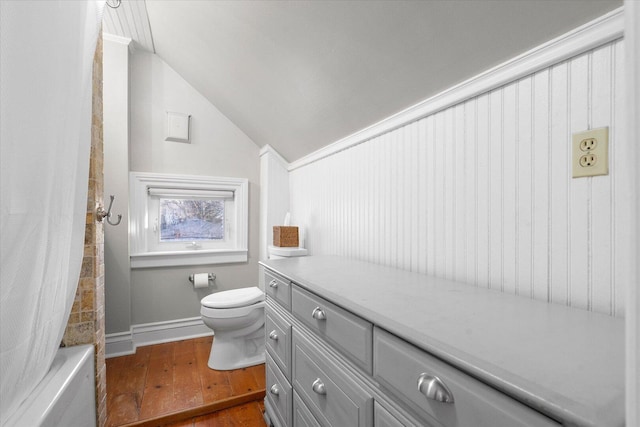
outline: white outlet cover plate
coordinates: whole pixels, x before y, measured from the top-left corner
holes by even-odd
[[[609,171],[608,164],[608,127],[593,129],[586,131],[572,134],[572,164],[573,178],[604,175],[608,175]],[[580,158],[586,155],[594,155],[597,159],[594,165],[584,167],[580,165]],[[595,146],[591,149],[585,150],[581,149],[580,144],[584,139],[595,139]]]

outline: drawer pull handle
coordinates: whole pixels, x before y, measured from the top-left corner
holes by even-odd
[[[454,403],[454,399],[452,393],[438,377],[423,373],[418,378],[417,383],[418,391],[429,399],[445,403]]]
[[[278,286],[278,284],[276,280],[274,279],[269,282],[269,286],[272,288],[277,288]]]
[[[312,312],[312,317],[317,320],[324,320],[326,319],[326,315],[324,311],[319,307],[316,307]]]
[[[278,336],[276,332],[276,330],[272,330],[269,335],[269,338],[272,340],[277,341],[279,337]]]
[[[280,394],[280,390],[277,384],[274,384],[270,389],[270,393],[277,396]]]
[[[312,390],[316,393],[320,395],[326,395],[326,389],[324,383],[318,378],[313,382],[312,386]]]

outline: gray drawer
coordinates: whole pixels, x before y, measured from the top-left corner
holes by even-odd
[[[383,407],[377,402],[375,402],[374,407],[374,427],[407,427],[398,420],[390,413]]]
[[[372,324],[345,310],[293,284],[292,289],[292,313],[319,336],[327,341],[367,373],[372,374]]]
[[[272,308],[269,303],[266,308],[265,326],[266,340],[266,346],[270,355],[289,381],[291,378],[291,325]]]
[[[559,424],[502,393],[467,375],[438,359],[383,330],[375,328],[374,337],[374,377],[400,401],[406,403],[416,411],[419,416],[429,422],[441,424],[448,427],[459,426],[489,427],[544,426],[558,426]],[[427,398],[418,388],[418,379],[423,378],[423,390],[426,394],[430,379],[426,376],[437,377],[453,397],[453,403],[445,403]],[[431,384],[430,390],[438,389],[435,384]]]
[[[269,270],[265,270],[265,286],[266,294],[275,300],[289,311],[291,308],[291,283],[286,279],[282,278]]]
[[[301,400],[298,394],[294,390],[293,395],[293,426],[298,427],[321,427],[319,423],[315,419],[311,413]]]
[[[293,387],[307,407],[321,425],[339,427],[367,427],[373,425],[373,399],[351,379],[349,374],[343,371],[328,360],[321,350],[302,338],[294,326],[293,331]]]
[[[279,370],[272,358],[267,353],[266,358],[266,399],[270,408],[272,408],[274,413],[268,414],[273,418],[274,415],[283,426],[291,426],[292,404],[292,388],[290,384],[284,376]]]

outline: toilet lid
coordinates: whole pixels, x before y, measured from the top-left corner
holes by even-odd
[[[213,308],[233,308],[251,305],[264,300],[264,292],[257,287],[249,287],[244,288],[218,292],[204,297],[201,301],[202,306]]]

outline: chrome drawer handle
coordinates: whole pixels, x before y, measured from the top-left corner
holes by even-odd
[[[275,341],[277,341],[279,337],[278,336],[276,332],[276,330],[272,330],[269,335],[269,338]]]
[[[326,389],[324,383],[319,379],[321,378],[317,378],[313,383],[312,386],[312,390],[316,393],[320,395],[326,395]]]
[[[326,315],[324,311],[319,307],[316,307],[312,312],[312,317],[317,320],[324,320],[326,319]]]
[[[274,384],[270,389],[270,393],[277,396],[280,394],[280,390],[277,384]]]
[[[418,378],[417,383],[418,390],[429,399],[445,403],[454,403],[454,399],[452,393],[442,381],[438,377],[430,375],[426,373],[422,373]]]
[[[269,282],[269,286],[272,288],[277,288],[278,286],[278,284],[276,280],[274,279]]]

